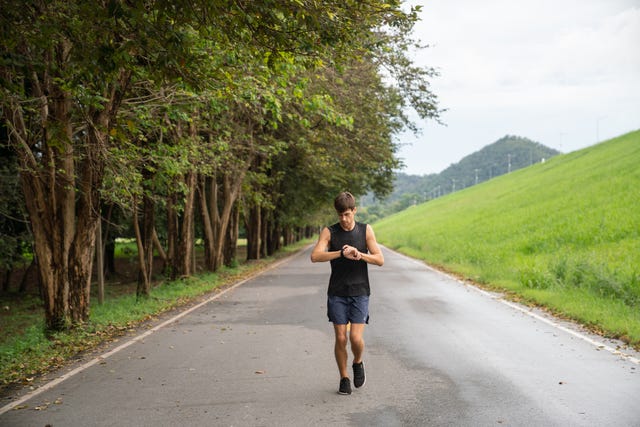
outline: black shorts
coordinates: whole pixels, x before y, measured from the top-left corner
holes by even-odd
[[[369,320],[369,314],[368,310],[369,296],[361,296],[347,297],[333,296],[329,295],[327,301],[327,313],[330,322],[341,325],[349,323],[358,324],[368,324]]]

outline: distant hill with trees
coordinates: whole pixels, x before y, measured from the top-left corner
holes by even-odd
[[[361,219],[371,222],[388,215],[405,209],[412,205],[423,202],[478,184],[496,177],[547,160],[561,152],[524,137],[508,135],[495,142],[465,157],[458,162],[449,166],[440,173],[424,175],[408,175],[400,172],[396,175],[393,192],[386,198],[378,201],[371,193],[360,200],[360,208]]]

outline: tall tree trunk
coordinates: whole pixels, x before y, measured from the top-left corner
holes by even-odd
[[[261,207],[261,216],[260,239],[260,243],[259,254],[260,258],[265,258],[267,255],[267,237],[269,218],[270,214],[265,208]]]
[[[261,216],[261,208],[256,204],[252,204],[252,206],[248,208],[248,213],[245,217],[245,226],[247,241],[247,260],[255,260],[260,259],[260,243],[262,219]]]
[[[193,271],[194,223],[196,179],[196,172],[190,171],[184,177],[184,181],[187,191],[185,195],[185,202],[181,214],[178,214],[175,202],[177,195],[172,195],[169,197],[168,210],[168,228],[170,244],[169,249],[172,256],[171,261],[172,265],[171,278],[174,279],[191,275]]]
[[[167,255],[157,234],[157,231],[154,225],[153,232],[153,236],[152,236],[154,248],[158,251],[158,254],[161,259],[163,263],[162,266],[161,271],[164,271],[167,263],[168,259]]]
[[[139,216],[136,202],[134,202],[133,224],[136,237],[138,252],[138,281],[136,294],[138,298],[150,296],[151,282],[153,271],[153,242],[155,215],[155,204],[152,198],[145,193],[143,200],[143,209],[142,214],[143,224],[141,229],[139,222]]]
[[[292,243],[294,239],[293,236],[293,231],[291,227],[292,226],[286,226],[284,227],[283,236],[283,240],[284,240],[283,244],[286,246]]]
[[[276,244],[279,239],[279,236],[277,232],[277,226],[272,216],[268,222],[266,233],[267,245],[267,255],[270,256],[274,254],[277,249]]]
[[[167,197],[167,253],[168,265],[170,269],[169,276],[172,280],[176,278],[175,270],[176,244],[179,236],[178,217],[176,202],[177,195],[171,192]]]
[[[239,210],[238,203],[235,203],[230,219],[224,251],[224,264],[227,266],[233,266],[233,265],[237,259],[237,245],[239,234],[239,228],[240,214]]]
[[[102,236],[103,231],[102,228],[102,220],[101,217],[98,221],[98,226],[96,232],[95,257],[97,265],[96,272],[98,287],[98,300],[99,304],[103,304],[104,302],[104,248]]]
[[[179,249],[182,256],[180,276],[188,276],[194,273],[193,269],[194,249],[195,241],[194,234],[195,230],[194,225],[195,203],[196,173],[192,171],[187,173],[185,181],[188,191],[186,198],[182,217],[181,230],[182,230]]]
[[[215,222],[211,216],[217,214],[217,207],[210,209],[210,200],[215,198],[215,181],[209,177],[199,176],[198,181],[198,199],[200,203],[200,207],[203,229],[204,253],[204,268],[209,271],[214,271],[215,259],[215,231],[214,224]]]
[[[203,224],[205,248],[205,268],[211,271],[216,271],[223,265],[228,265],[235,260],[239,225],[239,211],[236,205],[245,172],[245,170],[235,174],[231,173],[221,176],[222,185],[219,186],[216,179],[212,177],[201,178],[199,186],[200,204]]]
[[[100,188],[102,183],[104,171],[104,158],[103,153],[108,136],[108,130],[109,118],[103,110],[95,114],[92,120],[93,126],[89,126],[87,130],[87,140],[84,146],[83,154],[78,169],[78,177],[76,181],[76,196],[75,212],[69,213],[68,221],[71,228],[75,226],[75,234],[71,231],[73,236],[69,258],[70,305],[72,322],[76,324],[84,322],[89,319],[91,279],[94,257],[94,249],[97,226],[100,219]]]
[[[112,235],[110,224],[112,223],[114,214],[114,204],[109,203],[105,219],[102,225],[106,225],[103,230],[103,240],[104,264],[105,278],[110,274],[116,274],[115,261],[115,239]]]
[[[219,221],[218,231],[215,242],[214,249],[216,255],[215,264],[216,269],[223,265],[224,259],[224,255],[223,248],[234,204],[238,199],[242,185],[247,169],[243,169],[235,173],[226,173],[223,177],[223,188]]]
[[[22,107],[14,102],[5,114],[10,131],[10,141],[17,150],[22,171],[20,175],[21,184],[34,238],[34,250],[39,262],[39,274],[43,289],[46,325],[48,329],[60,330],[65,328],[71,324],[69,297],[70,290],[69,277],[69,254],[73,237],[75,213],[75,193],[72,131],[69,111],[71,102],[69,96],[53,87],[50,100],[45,96],[40,85],[47,82],[33,82],[34,86],[40,100],[41,127],[39,136],[35,136],[32,129],[26,127]],[[46,126],[47,120],[57,124],[56,132],[50,132]],[[38,158],[33,151],[39,142],[42,148]],[[52,148],[51,142],[55,143],[56,149]]]

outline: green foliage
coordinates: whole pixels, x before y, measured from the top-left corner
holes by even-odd
[[[23,255],[28,252],[31,242],[31,237],[28,229],[23,207],[24,201],[19,182],[19,170],[16,156],[3,145],[2,136],[0,136],[0,270],[10,270],[24,262]]]
[[[473,280],[504,288],[551,307],[564,314],[590,324],[596,324],[613,335],[626,337],[636,344],[640,343],[640,282],[639,278],[640,252],[640,217],[636,211],[640,203],[640,168],[640,130],[601,144],[552,159],[409,209],[384,219],[376,224],[377,237],[386,245],[412,254],[428,262],[460,273]],[[585,304],[565,303],[571,294]],[[611,315],[602,319],[601,314],[607,305]],[[623,321],[618,321],[617,316],[626,316]]]

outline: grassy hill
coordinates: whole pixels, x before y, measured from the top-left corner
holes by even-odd
[[[376,236],[384,245],[461,275],[476,282],[505,290],[599,329],[609,335],[625,338],[635,346],[640,348],[640,130],[579,151],[555,157],[549,160],[400,212],[375,224]]]
[[[458,162],[451,165],[439,173],[419,176],[398,173],[395,178],[393,191],[390,195],[382,200],[377,200],[372,193],[361,198],[359,203],[361,208],[359,217],[368,222],[373,222],[383,217],[400,211],[419,202],[433,199],[478,184],[496,177],[531,165],[560,154],[557,150],[550,148],[526,138],[508,135],[463,158]]]

